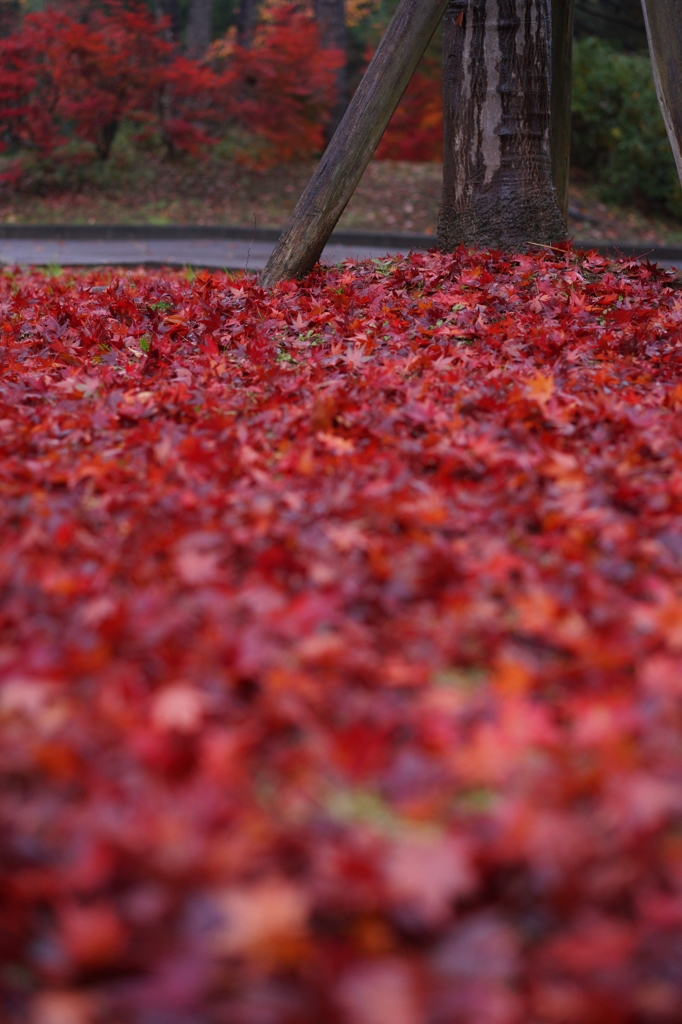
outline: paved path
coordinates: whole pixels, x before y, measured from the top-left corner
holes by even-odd
[[[234,270],[247,268],[256,272],[264,267],[274,245],[274,240],[259,238],[252,241],[247,238],[156,237],[106,238],[0,237],[0,264],[10,265],[63,266],[135,266],[144,265],[190,266]],[[356,241],[348,236],[332,240],[324,251],[323,260],[336,264],[347,258],[376,258],[416,248],[426,248],[436,243],[433,238],[414,236],[401,240],[397,237],[373,240],[371,235],[365,235]],[[647,255],[652,260],[682,270],[681,250],[661,250],[651,249]]]
[[[61,266],[130,265],[150,264],[174,266],[190,266],[229,269],[243,269],[247,266],[254,271],[264,267],[273,248],[273,242],[218,239],[74,240],[8,239],[0,239],[0,263],[12,265],[57,265]],[[386,255],[388,249],[364,245],[332,243],[325,249],[323,258],[329,263],[338,263],[349,257],[374,258]]]

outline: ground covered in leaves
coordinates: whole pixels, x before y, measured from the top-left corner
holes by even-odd
[[[314,170],[315,163],[280,164],[266,170],[252,170],[215,155],[206,160],[166,161],[149,154],[126,161],[114,159],[85,180],[51,184],[14,194],[0,193],[0,224],[42,223],[238,225],[252,227],[281,227],[286,222]],[[442,165],[372,160],[341,219],[340,229],[435,233],[442,186]]]
[[[650,267],[581,255],[505,258],[459,252],[330,268],[266,294],[253,280],[162,272],[49,277],[9,271],[0,278],[0,771],[0,948],[3,1022],[41,1024],[672,1024],[682,1016],[682,303],[671,276]]]
[[[216,154],[206,160],[168,161],[148,153],[141,155],[125,151],[115,152],[108,164],[81,169],[81,175],[63,180],[26,182],[23,191],[15,194],[0,191],[0,224],[183,224],[282,227],[286,222],[314,170],[315,163],[281,164],[267,170],[253,171]],[[341,219],[340,229],[436,234],[442,187],[442,164],[386,160],[372,160]],[[577,173],[570,192],[568,235],[583,242],[604,243],[627,242],[651,245],[679,244],[682,239],[682,223],[638,209],[609,206],[600,201],[597,189]]]

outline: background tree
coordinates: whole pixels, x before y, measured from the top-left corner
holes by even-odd
[[[166,17],[168,20],[168,36],[171,41],[176,42],[180,39],[182,28],[182,14],[179,0],[155,0],[155,8],[157,17]]]
[[[0,0],[0,38],[4,38],[8,36],[17,29],[21,18],[21,7],[20,0]]]
[[[244,47],[249,47],[252,43],[258,16],[259,0],[240,0],[237,16],[237,36],[239,44]]]
[[[343,59],[340,63],[336,74],[335,91],[335,99],[326,128],[327,143],[330,140],[339,125],[348,105],[349,97],[348,38],[346,22],[345,0],[315,0],[315,11],[319,26],[321,47],[325,50],[333,50],[343,54]]]
[[[193,59],[199,59],[204,56],[211,42],[213,10],[213,0],[190,0],[189,13],[186,34],[186,51],[188,56]]]
[[[551,91],[551,147],[552,177],[555,187],[560,210],[566,224],[568,220],[570,156],[571,148],[571,122],[573,47],[575,0],[552,0],[552,68]]]
[[[443,25],[444,181],[438,236],[440,247],[449,251],[461,243],[512,249],[525,249],[529,243],[552,243],[565,237],[566,229],[553,184],[550,151],[551,0],[451,0]]]

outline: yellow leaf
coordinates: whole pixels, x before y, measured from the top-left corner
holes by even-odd
[[[545,375],[541,373],[537,373],[534,377],[529,379],[526,383],[526,387],[530,398],[534,399],[540,405],[544,408],[554,394],[554,380],[552,375]]]

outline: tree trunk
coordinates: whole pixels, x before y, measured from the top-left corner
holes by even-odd
[[[681,183],[682,179],[682,3],[678,0],[642,0],[653,71],[658,97]]]
[[[318,20],[321,46],[323,50],[336,50],[344,53],[344,60],[337,72],[335,84],[335,98],[326,127],[326,141],[330,141],[339,125],[347,108],[349,99],[348,54],[348,42],[345,18],[345,0],[315,0],[316,16]]]
[[[170,41],[177,42],[180,36],[181,26],[181,16],[179,0],[156,0],[155,4],[157,16],[166,16],[169,20],[169,27],[168,34]]]
[[[114,142],[119,128],[119,122],[116,118],[108,121],[101,126],[96,143],[96,150],[99,157],[102,161],[108,160]]]
[[[191,0],[186,35],[186,51],[188,56],[193,59],[199,59],[203,57],[211,43],[213,6],[213,0]]]
[[[442,16],[448,0],[402,0],[340,125],[282,234],[261,277],[261,283],[268,288],[285,278],[304,276],[313,268],[365,170]]]
[[[0,38],[4,38],[18,30],[20,24],[22,12],[20,0],[0,0]]]
[[[461,243],[517,251],[526,249],[530,243],[551,244],[567,236],[551,175],[550,138],[551,0],[451,0],[444,21],[443,56],[444,122],[444,184],[438,236],[441,248],[451,250]]]
[[[571,140],[571,111],[573,56],[573,33],[575,9],[575,0],[552,0],[552,69],[551,92],[551,146],[552,176],[557,195],[558,204],[566,223],[568,222],[570,154]]]
[[[257,23],[259,0],[240,0],[237,16],[237,35],[238,43],[244,47],[250,47],[252,43],[256,25]]]

